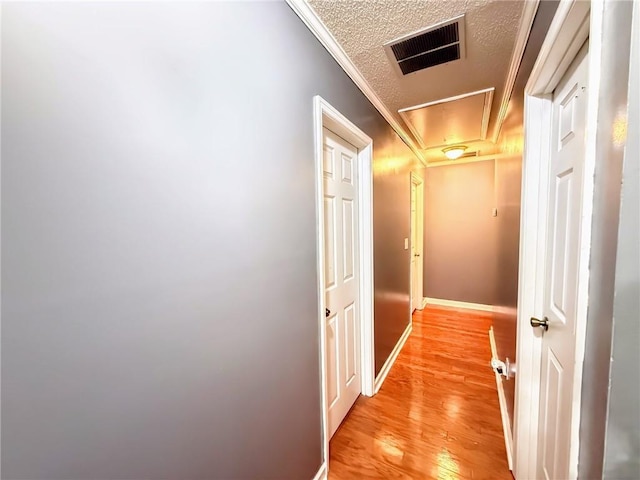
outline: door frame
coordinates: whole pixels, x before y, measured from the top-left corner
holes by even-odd
[[[410,323],[413,310],[422,310],[424,307],[424,255],[424,181],[418,174],[412,171],[410,174],[410,187],[415,184],[416,188],[416,227],[418,235],[418,248],[421,253],[420,260],[416,265],[420,286],[420,290],[421,294],[417,305],[413,305],[413,279],[412,258],[410,258],[410,315]],[[413,231],[410,231],[411,239],[413,239]],[[411,226],[411,218],[410,223]]]
[[[373,140],[320,96],[313,96],[313,122],[316,192],[317,259],[318,303],[318,322],[320,337],[320,358],[323,449],[323,463],[325,474],[328,470],[329,452],[326,354],[324,254],[325,250],[324,233],[323,139],[323,128],[327,128],[357,148],[358,152],[357,159],[358,165],[356,179],[358,206],[358,235],[359,257],[357,269],[359,276],[359,312],[358,319],[360,326],[360,359],[361,393],[366,396],[374,396],[374,343],[373,308]]]
[[[589,38],[587,108],[584,169],[582,181],[582,200],[580,218],[577,301],[576,306],[576,341],[571,420],[570,478],[577,478],[582,377],[588,301],[589,261],[594,190],[595,152],[599,87],[603,1],[561,0],[525,89],[524,142],[522,189],[521,239],[520,244],[516,363],[517,367],[514,421],[514,475],[516,479],[537,478],[538,441],[542,426],[539,417],[539,402],[542,349],[542,338],[529,324],[529,318],[541,315],[543,304],[544,259],[547,251],[548,179],[552,121],[552,93],[585,41]]]

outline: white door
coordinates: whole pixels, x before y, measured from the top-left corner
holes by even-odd
[[[421,282],[419,282],[419,273],[418,262],[421,261],[419,247],[418,237],[417,198],[418,188],[415,182],[411,181],[410,205],[411,213],[411,223],[410,227],[411,231],[411,268],[411,284],[412,288],[411,301],[411,311],[421,307],[422,301],[422,293],[420,292]]]
[[[329,439],[333,435],[360,393],[360,345],[358,264],[359,260],[358,244],[357,191],[357,149],[329,130],[324,129],[324,152],[323,165],[324,187],[325,269],[327,385]]]
[[[587,95],[587,45],[585,44],[554,92],[549,185],[548,197],[549,201],[548,234],[545,261],[543,313],[548,322],[548,331],[543,324],[539,328],[542,336],[542,349],[538,470],[542,479],[569,479],[569,469],[576,334],[576,307],[578,276],[578,252],[582,195],[582,181],[585,147],[585,130]],[[532,327],[537,319],[532,319]]]

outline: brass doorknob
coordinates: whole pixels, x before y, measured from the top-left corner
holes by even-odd
[[[549,322],[547,317],[545,317],[541,320],[534,317],[531,317],[530,321],[530,325],[533,327],[541,327],[546,331],[548,330],[549,326]]]

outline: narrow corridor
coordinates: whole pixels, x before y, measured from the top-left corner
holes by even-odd
[[[507,463],[495,378],[489,366],[491,355],[488,333],[492,314],[437,307],[429,307],[413,315],[413,331],[379,393],[373,398],[360,397],[330,442],[330,480],[346,480],[368,478],[389,479],[394,478],[417,479],[512,479]]]

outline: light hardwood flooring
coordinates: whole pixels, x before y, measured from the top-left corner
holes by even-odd
[[[508,469],[495,378],[489,365],[491,354],[488,333],[492,318],[491,313],[435,307],[430,307],[413,315],[413,332],[391,370],[380,392],[372,398],[360,397],[330,442],[329,480],[381,479],[469,479],[514,480]]]

